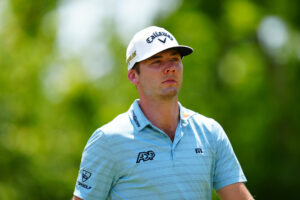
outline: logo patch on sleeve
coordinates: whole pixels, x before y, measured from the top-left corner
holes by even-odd
[[[92,173],[86,170],[82,170],[81,174],[82,178],[82,182],[85,182],[86,181],[91,177]]]
[[[79,186],[80,186],[86,189],[91,189],[92,187],[84,183],[85,182],[92,176],[92,173],[86,170],[82,169],[80,172],[81,177],[81,181],[78,180],[77,182]]]

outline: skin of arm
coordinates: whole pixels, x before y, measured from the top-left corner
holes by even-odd
[[[235,183],[224,187],[218,190],[217,193],[221,200],[254,200],[254,199],[244,184],[245,183]]]
[[[72,200],[82,200],[82,199],[76,196],[75,197],[74,195]]]

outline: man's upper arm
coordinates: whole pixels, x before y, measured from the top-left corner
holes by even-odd
[[[92,136],[89,140],[83,152],[78,177],[76,183],[75,189],[73,194],[75,199],[79,197],[83,199],[92,199],[103,200],[107,198],[111,186],[114,178],[116,165],[107,138],[106,140],[104,134],[99,128]]]
[[[254,199],[244,184],[245,183],[235,183],[226,186],[218,190],[217,191],[218,196],[223,200],[252,200]]]
[[[213,180],[213,186],[216,191],[226,186],[234,183],[245,182],[247,181],[237,158],[234,152],[230,142],[225,132],[221,126],[216,122],[215,121],[214,126],[215,139],[214,141],[215,147],[214,145],[215,153],[215,160]]]

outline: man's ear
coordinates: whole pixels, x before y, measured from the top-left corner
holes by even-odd
[[[128,74],[128,78],[130,81],[132,83],[136,85],[138,84],[139,80],[139,76],[136,71],[131,69],[132,70],[129,70]]]

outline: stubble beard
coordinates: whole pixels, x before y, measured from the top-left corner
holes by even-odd
[[[180,88],[173,87],[169,87],[167,88],[163,88],[162,92],[161,97],[163,100],[170,100],[175,98],[175,97],[177,98]]]
[[[165,101],[174,100],[175,97],[177,100],[177,97],[181,87],[181,80],[178,84],[166,86],[161,86],[155,89],[150,87],[151,88],[143,87],[146,89],[142,90],[141,89],[143,95],[142,96],[149,98],[147,99],[152,99],[152,101],[161,100]]]

